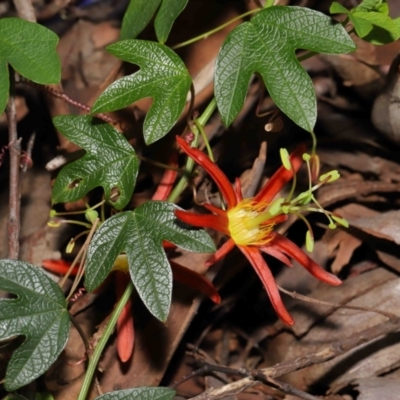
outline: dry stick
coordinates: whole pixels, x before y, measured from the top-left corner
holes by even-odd
[[[280,381],[270,377],[266,377],[258,375],[255,378],[266,384],[271,385],[271,384],[283,392],[287,394],[293,395],[304,400],[319,400],[321,399],[301,390],[288,383]]]
[[[341,308],[359,311],[370,312],[376,313],[384,316],[388,318],[393,321],[396,321],[399,317],[397,315],[377,309],[368,307],[354,306],[338,304],[339,303],[333,303],[315,299],[300,294],[296,292],[291,292],[279,286],[278,285],[278,289],[282,292],[288,295],[294,299],[298,299],[310,303],[322,305],[331,307],[335,307],[337,309]]]
[[[278,389],[287,394],[291,394],[305,400],[318,400],[318,398],[303,391],[294,387],[294,386],[288,383],[280,381],[270,377],[266,377],[262,374],[260,374],[258,370],[254,371],[250,371],[245,368],[240,368],[236,369],[232,368],[208,363],[203,361],[202,363],[202,367],[188,375],[183,378],[178,382],[171,387],[174,388],[184,382],[196,376],[208,374],[208,375],[214,372],[220,372],[226,375],[237,375],[243,377],[253,377],[259,381],[267,385]]]
[[[10,82],[9,97],[6,113],[7,114],[9,138],[10,168],[10,182],[9,205],[8,234],[9,238],[8,247],[8,259],[19,259],[20,215],[20,173],[21,139],[18,139],[16,118],[15,95],[15,73],[13,69],[9,67]],[[36,22],[36,16],[32,4],[30,0],[14,0],[14,4],[19,17],[31,22]]]
[[[400,330],[400,318],[394,321],[389,320],[358,332],[344,339],[335,341],[329,346],[318,352],[308,354],[302,357],[280,363],[272,367],[262,369],[252,376],[262,377],[263,376],[265,380],[282,376],[292,372],[297,371],[316,364],[328,361],[346,353],[362,345],[365,345],[373,341],[386,334]],[[211,400],[224,398],[225,396],[237,394],[245,390],[258,384],[260,381],[252,377],[245,378],[216,389],[211,389],[189,400]]]
[[[17,130],[15,98],[15,84],[14,71],[10,66],[10,83],[9,98],[6,112],[7,114],[9,139],[10,169],[9,209],[8,230],[8,259],[18,259],[19,255],[20,216],[20,171],[21,139],[18,139]]]

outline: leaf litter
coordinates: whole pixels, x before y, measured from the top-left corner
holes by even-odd
[[[343,179],[319,190],[318,199],[322,205],[336,211],[350,222],[350,230],[318,231],[313,256],[322,266],[340,275],[344,282],[340,287],[328,287],[312,281],[295,265],[293,269],[283,271],[279,263],[272,264],[279,285],[293,292],[298,292],[322,303],[318,304],[285,297],[296,322],[290,331],[277,321],[261,286],[236,252],[207,273],[224,296],[220,305],[212,305],[182,285],[174,285],[171,310],[166,325],[152,318],[139,301],[134,301],[136,340],[134,356],[127,364],[121,365],[116,356],[116,337],[108,346],[99,366],[98,383],[93,387],[92,398],[113,390],[144,386],[172,386],[204,365],[215,365],[247,370],[267,368],[275,377],[311,394],[340,399],[389,399],[398,386],[399,363],[398,326],[394,320],[390,329],[380,335],[370,329],[388,324],[391,320],[376,311],[398,314],[400,260],[398,246],[400,240],[399,219],[400,165],[396,141],[392,142],[393,131],[379,133],[382,128],[371,123],[371,109],[378,96],[392,95],[397,82],[390,82],[390,92],[384,88],[383,80],[400,47],[391,45],[377,49],[365,45],[348,56],[319,56],[304,63],[315,85],[329,85],[318,98],[318,124],[317,126],[322,170],[338,169]],[[266,177],[270,176],[280,163],[274,156],[280,147],[295,147],[296,143],[308,139],[287,119],[282,116],[283,130],[267,133],[263,127],[270,122],[270,116],[255,117],[256,96],[249,96],[247,112],[227,131],[219,119],[206,133],[214,136],[213,149],[219,164],[231,178],[242,174],[248,187],[263,185],[255,163],[263,142],[267,142]],[[77,20],[68,27],[60,42],[60,51],[65,51],[62,70],[70,73],[64,77],[69,96],[89,104],[115,79],[132,73],[131,69],[103,51],[104,45],[116,40],[115,17],[105,18],[101,21]],[[76,399],[85,366],[84,346],[72,327],[71,334],[65,351],[44,379],[44,385],[59,399]],[[240,9],[253,7],[251,2],[208,4],[201,9],[199,0],[192,0],[172,30],[167,44],[178,43],[240,13]],[[216,373],[213,380],[200,374],[176,387],[178,398],[192,398],[211,388],[219,389],[227,398],[238,399],[266,398],[279,399],[295,397],[263,385],[251,386],[243,393],[230,392],[229,385],[248,379],[225,372]],[[172,138],[183,124],[181,120],[171,137],[145,148],[138,132],[151,103],[141,100],[126,110],[113,113],[121,127],[126,127],[128,139],[138,153],[157,160],[165,157],[166,148],[172,149]],[[114,294],[108,290],[98,294],[85,294],[74,303],[71,310],[89,337],[101,329],[114,301]],[[210,56],[216,55],[224,37],[216,35],[177,54],[183,57],[192,76],[207,66]],[[150,199],[160,174],[156,167],[142,163],[132,203]],[[345,354],[335,353],[329,361],[319,355],[333,344],[339,344],[361,333],[365,335],[363,343],[357,343]],[[198,272],[204,273],[205,254],[176,252],[176,260]],[[197,191],[195,199],[219,198],[201,171],[193,183]],[[300,245],[304,244],[303,225],[289,222],[281,229]],[[43,135],[37,145],[48,160],[55,156],[55,144],[50,150]],[[184,19],[193,17],[199,8],[204,14],[189,28]],[[47,103],[54,116],[62,113],[50,95]],[[392,116],[377,113],[373,121],[385,119],[393,127]],[[369,308],[369,312],[342,308],[340,304]],[[63,141],[62,148],[68,152],[76,149],[59,134]],[[326,12],[330,2],[320,1],[315,9]],[[188,192],[184,201],[195,209],[199,209]],[[85,26],[85,40],[77,40],[80,24]],[[326,228],[326,220],[313,218],[314,226]],[[96,73],[88,53],[99,58]],[[313,359],[307,368],[294,360]],[[38,240],[28,240],[27,246],[35,250]],[[27,235],[44,228],[28,226]],[[257,81],[251,81],[250,90],[257,92]],[[144,30],[142,38],[152,38],[150,30]],[[38,179],[36,185],[44,188],[48,183]],[[59,243],[52,251],[64,251]],[[314,2],[305,1],[302,5],[310,6]],[[68,242],[70,235],[66,233],[64,242]]]

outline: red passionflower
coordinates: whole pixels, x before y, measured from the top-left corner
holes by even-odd
[[[177,141],[181,149],[198,164],[203,167],[216,183],[227,205],[227,210],[223,210],[207,203],[202,205],[213,214],[199,214],[180,210],[176,212],[176,216],[185,223],[198,227],[209,227],[225,234],[230,237],[214,255],[206,262],[206,266],[211,266],[232,250],[236,245],[247,258],[261,280],[266,290],[272,304],[279,317],[288,325],[293,325],[294,321],[286,309],[281,299],[277,285],[271,272],[261,253],[266,253],[276,258],[285,264],[291,266],[289,257],[296,260],[316,278],[331,285],[341,285],[341,280],[323,269],[294,243],[285,237],[274,231],[274,226],[287,218],[284,214],[272,216],[268,209],[272,201],[277,194],[293,177],[302,163],[302,155],[305,151],[305,147],[299,147],[290,157],[291,169],[287,170],[282,165],[262,188],[255,197],[248,199],[243,199],[239,180],[237,179],[233,188],[225,175],[214,162],[202,152],[195,148],[190,147],[183,138],[177,136]]]

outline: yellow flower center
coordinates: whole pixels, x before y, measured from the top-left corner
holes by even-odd
[[[227,211],[229,222],[229,230],[232,238],[236,244],[244,246],[261,246],[267,244],[272,238],[271,233],[273,230],[275,223],[272,222],[268,223],[268,218],[263,218],[262,215],[267,215],[265,211],[268,205],[260,203],[255,203],[253,199],[244,199],[235,207]]]

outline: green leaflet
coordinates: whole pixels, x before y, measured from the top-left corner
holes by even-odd
[[[141,387],[143,388],[138,388],[122,390],[112,392],[99,396],[94,400],[172,400],[175,395],[175,391],[171,389],[167,388],[159,387]]]
[[[365,0],[352,10],[348,10],[339,4],[340,3],[333,2],[330,8],[331,15],[332,14],[342,13],[347,15],[353,26],[358,36],[364,40],[376,45],[380,45],[390,43],[396,40],[400,37],[400,19],[393,20],[389,15],[389,8],[386,0]]]
[[[153,98],[153,103],[144,121],[144,137],[147,144],[151,144],[166,135],[177,121],[183,111],[191,82],[191,78],[182,60],[171,50],[162,44],[140,40],[123,40],[107,47],[108,51],[123,60],[140,66],[140,71],[128,76],[119,79],[110,85],[98,98],[92,108],[91,113],[108,112],[124,108],[137,100],[148,97]]]
[[[123,19],[120,36],[121,40],[128,39],[134,39],[148,24],[159,6],[159,8],[154,24],[157,38],[160,43],[165,43],[175,20],[187,5],[188,0],[131,0]]]
[[[60,61],[56,52],[56,48],[58,41],[57,35],[48,29],[38,24],[29,22],[18,18],[1,18],[0,24],[0,113],[4,111],[8,98],[9,80],[7,64],[9,64],[24,77],[40,84],[53,84],[59,82],[61,74]]]
[[[215,97],[224,123],[228,126],[235,118],[243,106],[250,78],[254,72],[258,72],[262,77],[271,97],[279,108],[298,125],[308,131],[312,131],[314,127],[317,113],[314,89],[310,78],[295,56],[295,49],[304,49],[316,52],[336,54],[351,52],[355,50],[355,45],[342,26],[323,14],[306,8],[297,7],[274,6],[265,9],[258,13],[251,21],[241,24],[232,31],[225,41],[219,53],[216,64],[215,77]]]
[[[139,163],[134,149],[121,134],[108,124],[88,116],[77,116],[68,115],[53,118],[54,125],[70,140],[85,149],[86,153],[82,158],[63,167],[56,179],[53,189],[52,203],[75,201],[81,198],[95,187],[103,186],[106,199],[117,209],[121,209],[126,206],[132,195],[138,173]],[[113,189],[118,189],[119,197],[115,202],[110,198]]]
[[[65,346],[68,338],[70,321],[64,294],[55,282],[39,268],[25,262],[13,260],[0,260],[0,289],[15,294],[18,298],[8,299],[0,299],[0,341],[19,335],[25,336],[25,341],[13,354],[8,365],[4,384],[7,391],[13,391],[31,382],[46,371],[55,361]]]
[[[85,285],[88,291],[93,291],[103,282],[110,272],[118,255],[123,251],[127,254],[130,275],[137,291],[145,305],[154,316],[164,322],[168,315],[171,300],[172,286],[172,275],[169,263],[162,245],[162,241],[166,240],[186,250],[197,252],[214,252],[215,248],[208,234],[202,230],[188,228],[176,219],[173,211],[179,208],[172,203],[157,201],[150,201],[131,211],[120,213],[110,218],[102,224],[94,236],[89,248],[85,276]]]

